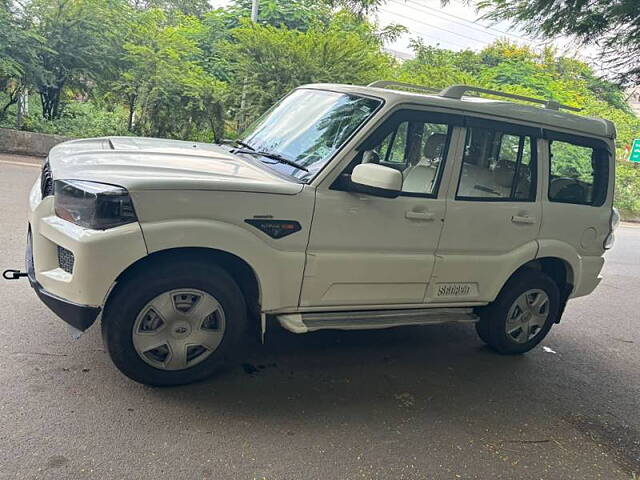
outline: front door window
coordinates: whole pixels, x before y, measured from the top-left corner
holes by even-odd
[[[448,124],[430,120],[428,113],[408,112],[405,116],[400,111],[386,128],[386,135],[359,155],[350,167],[352,169],[359,163],[375,163],[399,170],[403,175],[402,192],[407,195],[421,195],[432,197],[437,196],[437,190],[447,151],[452,127]]]

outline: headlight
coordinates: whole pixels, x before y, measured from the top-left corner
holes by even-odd
[[[92,229],[102,230],[137,221],[137,219],[129,193],[124,187],[87,181],[69,180],[55,180],[55,211],[57,216],[80,226]]]

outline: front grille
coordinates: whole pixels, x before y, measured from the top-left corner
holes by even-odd
[[[72,252],[58,245],[57,249],[58,253],[58,257],[59,267],[63,269],[66,272],[70,274],[73,272],[74,262],[74,256]]]
[[[55,194],[54,193],[53,179],[48,159],[44,164],[42,169],[41,176],[41,186],[40,184],[42,198]]]

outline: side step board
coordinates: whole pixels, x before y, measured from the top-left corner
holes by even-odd
[[[478,317],[471,308],[432,308],[428,309],[394,310],[368,311],[334,312],[321,312],[286,314],[277,315],[276,317],[283,328],[295,333],[304,333],[327,329],[352,330],[379,329],[401,326],[416,325],[429,325],[453,322],[474,323],[478,321]]]

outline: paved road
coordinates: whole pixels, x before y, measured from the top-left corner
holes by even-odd
[[[215,379],[197,385],[171,389],[153,389],[130,382],[114,369],[103,348],[97,328],[75,341],[70,339],[62,323],[37,300],[25,281],[0,283],[0,478],[51,479],[363,479],[631,479],[640,468],[640,228],[621,228],[617,246],[608,256],[604,282],[592,296],[570,302],[562,324],[556,326],[540,348],[522,357],[501,357],[490,352],[467,326],[418,327],[366,332],[323,332],[300,336],[277,330],[247,361]],[[21,266],[25,233],[26,192],[38,173],[36,168],[0,163],[0,268]]]

